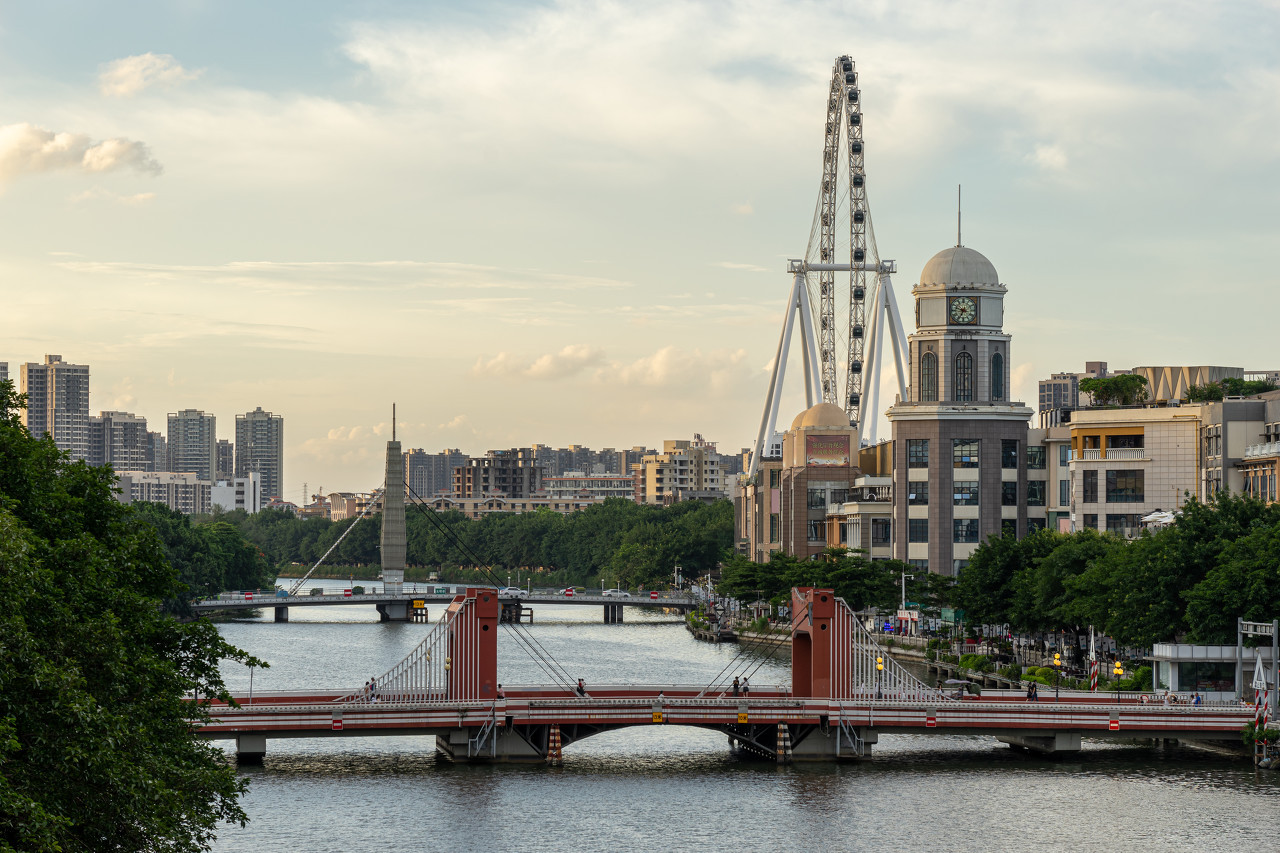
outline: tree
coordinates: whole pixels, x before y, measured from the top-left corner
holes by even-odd
[[[1079,390],[1091,395],[1095,404],[1099,406],[1120,405],[1136,405],[1145,401],[1149,395],[1147,378],[1137,374],[1121,374],[1107,377],[1091,377],[1080,381]]]
[[[219,662],[227,658],[263,665],[224,642],[209,621],[179,622],[162,612],[160,602],[181,595],[183,586],[166,557],[155,528],[113,498],[115,479],[110,469],[69,462],[49,438],[33,439],[18,420],[17,410],[24,402],[7,381],[0,384],[0,601],[0,807],[0,850],[207,850],[219,822],[245,823],[237,798],[246,789],[217,749],[192,734],[206,713],[187,697],[229,699],[219,675]]]

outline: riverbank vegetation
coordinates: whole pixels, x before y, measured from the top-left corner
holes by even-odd
[[[162,610],[163,602],[180,600],[187,592],[153,524],[136,510],[115,501],[113,472],[69,461],[50,439],[30,437],[17,414],[24,402],[8,381],[0,383],[0,800],[0,850],[207,850],[218,824],[246,822],[238,800],[247,787],[219,750],[192,733],[205,715],[188,697],[229,699],[219,673],[220,660],[264,665],[224,642],[213,625],[203,619],[183,624]]]
[[[669,583],[675,566],[680,565],[686,578],[697,577],[715,568],[732,544],[733,506],[727,499],[712,503],[684,502],[667,507],[640,505],[624,499],[610,499],[567,516],[547,509],[528,513],[494,513],[473,520],[456,511],[435,513],[434,521],[413,506],[406,509],[408,580],[424,580],[433,571],[444,581],[465,582],[484,578],[476,563],[500,573],[535,572],[537,585],[597,585],[602,575],[612,587],[646,587]],[[229,525],[264,554],[270,565],[296,573],[313,565],[355,521],[351,519],[335,522],[317,518],[301,519],[280,510],[265,510],[251,516],[239,511],[215,515],[209,521]],[[329,563],[353,568],[346,574],[339,570],[335,576],[376,577],[376,573],[358,572],[358,568],[379,565],[380,514],[359,522],[330,556]]]

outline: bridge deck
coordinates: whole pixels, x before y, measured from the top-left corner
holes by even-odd
[[[203,599],[192,604],[192,610],[197,613],[205,613],[258,608],[351,605],[423,602],[436,605],[446,605],[454,600],[456,594],[419,593],[409,592],[396,595],[386,593],[307,595],[279,596],[270,593],[244,594],[234,598],[226,597]],[[698,600],[685,596],[660,596],[656,598],[645,596],[620,597],[597,595],[575,595],[571,597],[554,594],[535,594],[530,596],[501,598],[503,604],[544,605],[608,605],[664,609],[688,610],[697,606]]]

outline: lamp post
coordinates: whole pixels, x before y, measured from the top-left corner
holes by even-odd
[[[1113,670],[1113,675],[1117,681],[1116,690],[1117,704],[1120,704],[1120,689],[1118,681],[1123,674],[1123,668],[1118,658],[1114,661]]]
[[[1054,668],[1055,676],[1055,703],[1059,702],[1059,687],[1061,666],[1062,664],[1060,653],[1055,652],[1052,664]]]
[[[881,681],[881,676],[884,668],[883,659],[881,656],[877,656],[876,660],[877,678],[877,685],[876,698],[878,699],[882,698]]]
[[[902,571],[901,584],[901,600],[900,613],[904,615],[906,610],[905,589],[905,581],[909,578],[914,579],[915,575],[913,574],[906,574],[905,567]],[[902,633],[905,637],[906,631],[906,624],[904,624]],[[905,619],[901,621],[909,621]]]

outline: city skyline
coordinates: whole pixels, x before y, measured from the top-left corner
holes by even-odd
[[[996,2],[976,10],[945,5],[656,4],[643,10],[596,2],[454,8],[385,2],[360,5],[152,4],[124,16],[85,4],[0,10],[0,223],[5,228],[0,353],[11,372],[52,352],[93,368],[90,411],[129,411],[162,425],[168,412],[201,408],[225,420],[259,405],[289,420],[283,494],[294,501],[302,486],[361,491],[378,481],[394,401],[405,447],[484,449],[537,444],[628,447],[701,432],[731,453],[754,439],[789,284],[784,262],[804,254],[820,171],[823,96],[832,58],[848,51],[862,75],[870,204],[881,256],[897,260],[900,309],[926,260],[955,241],[955,184],[965,184],[964,243],[988,256],[1009,288],[1005,328],[1017,336],[1011,395],[1034,405],[1038,380],[1098,358],[1114,365],[1208,364],[1275,369],[1265,312],[1244,311],[1270,284],[1280,116],[1276,5],[1085,4],[1063,11]],[[804,409],[794,369],[782,411]]]

